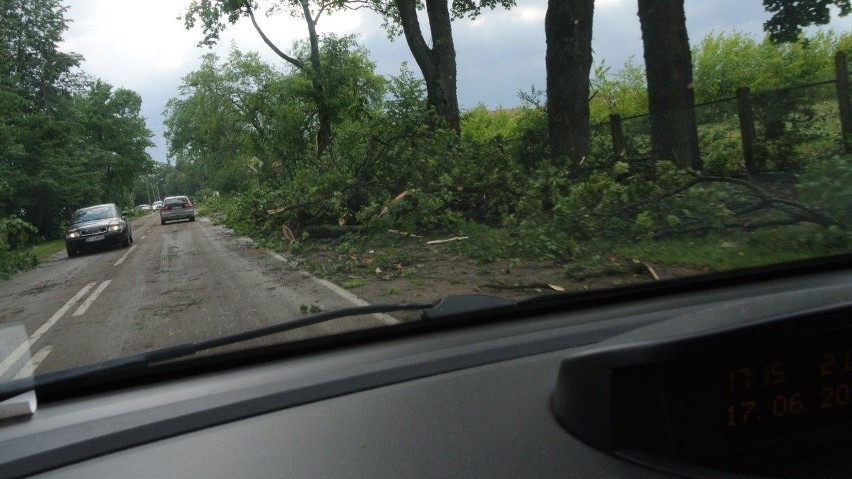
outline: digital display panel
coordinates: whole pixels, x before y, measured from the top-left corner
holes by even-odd
[[[745,353],[716,370],[718,388],[721,393],[717,416],[725,437],[735,443],[760,441],[852,423],[852,334],[847,331],[822,334],[782,341],[760,347],[751,353]]]
[[[778,313],[747,321],[748,309],[741,307],[684,316],[636,330],[578,352],[562,362],[553,402],[554,414],[571,433],[594,446],[627,457],[648,458],[657,456],[685,463],[726,467],[770,456],[831,451],[852,451],[852,340],[852,303],[846,302],[837,306],[813,308],[794,313]],[[761,303],[761,312],[770,307]]]

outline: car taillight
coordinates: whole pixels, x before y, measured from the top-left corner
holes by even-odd
[[[185,208],[191,208],[192,206],[192,204],[188,201],[183,204],[184,209]]]
[[[162,210],[169,210],[170,208],[170,206],[168,205],[163,205],[162,208]]]

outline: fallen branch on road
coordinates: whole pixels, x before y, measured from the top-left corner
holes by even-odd
[[[469,239],[469,237],[465,236],[461,237],[455,237],[447,239],[427,241],[426,244],[429,245],[442,244],[444,243]]]
[[[555,284],[539,283],[532,283],[530,284],[507,285],[491,284],[480,285],[480,288],[486,288],[506,290],[536,289],[549,289],[554,291],[563,292],[567,290],[563,287]]]

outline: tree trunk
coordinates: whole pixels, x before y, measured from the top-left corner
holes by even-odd
[[[317,156],[320,156],[331,145],[331,117],[324,90],[322,79],[322,72],[320,60],[320,52],[318,35],[316,29],[316,22],[313,17],[308,0],[301,0],[303,11],[309,34],[311,73],[311,78],[315,101],[317,108],[318,123],[317,144]]]
[[[594,0],[549,0],[545,19],[547,88],[547,105],[548,127],[551,155],[554,159],[567,158],[575,171],[590,152],[589,97],[589,78],[592,61],[592,25],[594,5]]]
[[[331,124],[331,118],[321,78],[321,67],[318,35],[316,29],[317,20],[313,17],[308,0],[300,0],[299,4],[302,9],[302,15],[308,28],[310,49],[310,69],[299,59],[289,56],[277,47],[266,35],[257,22],[251,3],[245,2],[242,7],[251,20],[254,27],[264,42],[280,57],[295,67],[309,74],[312,83],[314,103],[317,108],[318,123],[317,144],[317,156],[321,155],[331,144],[332,129]]]
[[[656,160],[671,159],[679,166],[699,170],[702,166],[699,154],[695,115],[691,57],[685,22],[684,0],[638,0],[639,16],[642,34],[648,89],[652,155]]]
[[[423,75],[427,90],[427,103],[454,131],[459,132],[459,111],[456,84],[456,57],[451,26],[451,19],[447,0],[425,0],[433,47],[429,47],[424,39],[417,15],[417,0],[394,0],[399,13],[401,26],[408,45]]]

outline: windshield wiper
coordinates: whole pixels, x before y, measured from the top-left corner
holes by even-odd
[[[410,303],[371,305],[346,308],[316,314],[279,324],[198,342],[186,343],[154,350],[116,359],[42,375],[15,380],[0,384],[0,402],[40,387],[67,381],[76,381],[102,375],[125,370],[144,368],[156,363],[187,357],[203,351],[247,341],[341,318],[369,314],[405,311],[422,311],[434,308],[443,302],[433,303]]]

